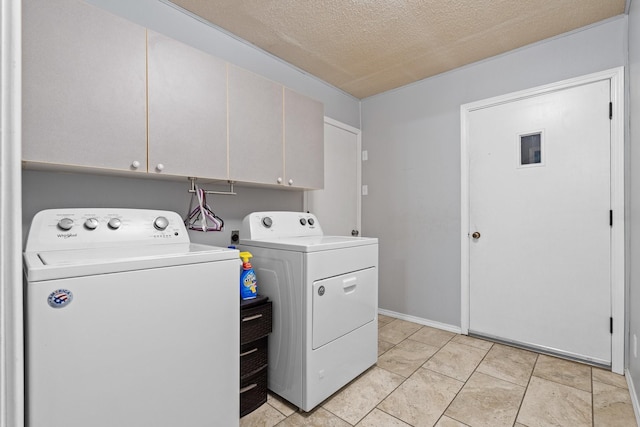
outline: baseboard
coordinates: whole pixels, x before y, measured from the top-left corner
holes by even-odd
[[[638,426],[640,426],[640,405],[638,399],[637,391],[634,385],[633,379],[628,369],[625,370],[625,375],[629,390],[633,408]]]
[[[414,316],[404,314],[395,312],[388,310],[382,309],[378,309],[378,313],[387,316],[416,323],[423,325],[432,327],[440,329],[459,334],[461,333],[461,329],[459,326],[451,325],[439,322],[421,318]]]

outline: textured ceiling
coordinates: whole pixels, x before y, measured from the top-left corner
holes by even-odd
[[[175,4],[358,98],[370,96],[489,57],[624,13],[626,0],[171,0]]]

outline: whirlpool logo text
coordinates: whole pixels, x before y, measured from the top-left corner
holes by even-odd
[[[58,239],[59,238],[66,239],[74,237],[77,237],[77,233],[60,233],[62,234],[57,234]]]

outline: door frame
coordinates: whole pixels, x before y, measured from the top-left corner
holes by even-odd
[[[626,321],[625,323],[625,245],[624,162],[624,125],[625,121],[624,88],[624,66],[612,69],[487,99],[461,105],[461,271],[461,332],[468,335],[470,320],[470,263],[469,184],[469,114],[474,111],[527,98],[559,91],[604,80],[611,80],[611,100],[613,107],[613,116],[611,120],[611,205],[613,211],[613,226],[611,232],[610,278],[611,282],[611,314],[613,318],[613,326],[611,356],[612,371],[623,375]]]
[[[330,125],[354,134],[356,136],[356,140],[358,157],[356,164],[356,178],[357,194],[358,196],[356,202],[356,227],[362,237],[361,219],[362,203],[362,143],[362,131],[356,128],[326,116],[324,118],[324,125]],[[309,191],[305,191],[303,197],[303,210],[308,211],[308,197]]]

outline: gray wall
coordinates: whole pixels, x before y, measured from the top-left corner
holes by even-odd
[[[633,1],[630,8],[629,17],[629,80],[630,102],[630,137],[629,141],[630,151],[630,206],[627,225],[630,230],[631,242],[631,248],[628,257],[628,264],[630,271],[628,302],[629,330],[629,340],[630,350],[628,355],[627,364],[636,392],[640,392],[640,359],[633,356],[633,336],[640,338],[640,145],[640,10],[640,3]]]
[[[156,180],[143,178],[132,178],[96,175],[37,171],[23,171],[23,232],[25,237],[33,215],[43,209],[78,207],[112,207],[158,209],[171,210],[186,216],[191,196],[188,192],[189,184],[187,180],[181,181]],[[225,220],[224,230],[220,232],[211,232],[207,233],[188,231],[193,242],[222,246],[227,246],[230,242],[230,230],[238,230],[244,216],[254,211],[282,210],[293,211],[302,209],[302,192],[293,190],[278,190],[258,188],[236,187],[237,196],[221,195],[207,195],[207,201],[216,214]],[[226,187],[202,184],[204,189],[226,190]]]
[[[360,101],[316,78],[307,74],[176,9],[158,0],[88,0],[88,2],[158,32],[162,33],[291,88],[301,93],[319,100],[325,104],[325,115],[354,127],[360,128]],[[25,234],[34,214],[43,209],[59,207],[120,207],[166,209],[185,213],[189,202],[188,183],[186,179],[180,182],[137,178],[112,177],[99,175],[33,171],[27,170],[23,172],[23,230]],[[303,191],[298,191],[237,187],[238,196],[211,196],[208,200],[217,214],[225,220],[225,230],[221,233],[203,233],[191,232],[192,240],[202,243],[227,246],[231,229],[238,229],[243,217],[252,211],[271,210],[301,210],[303,206]],[[203,185],[203,187],[222,190],[226,188]]]
[[[460,232],[460,108],[462,104],[624,65],[626,56],[627,17],[620,17],[595,26],[446,73],[403,88],[362,100],[363,149],[368,151],[368,161],[363,163],[363,184],[368,185],[369,195],[363,197],[363,233],[380,238],[380,254],[379,299],[381,308],[446,324],[460,326]]]

